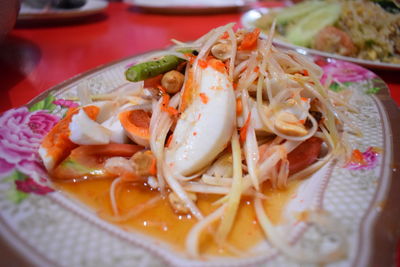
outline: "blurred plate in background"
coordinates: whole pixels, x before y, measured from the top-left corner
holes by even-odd
[[[42,20],[57,19],[65,19],[82,17],[91,15],[99,13],[106,9],[108,5],[108,1],[98,0],[88,0],[85,5],[79,8],[70,9],[52,8],[34,8],[22,3],[20,12],[18,17],[18,21]]]
[[[193,1],[182,0],[123,0],[127,3],[131,4],[135,7],[137,7],[146,12],[163,13],[177,14],[212,13],[235,12],[251,3],[257,2],[254,0],[191,0]]]
[[[297,51],[299,53],[306,55],[306,54],[310,55],[326,57],[342,60],[350,62],[361,65],[368,68],[377,69],[400,70],[400,64],[388,63],[377,61],[366,60],[352,57],[343,56],[336,54],[321,51],[309,48],[298,46],[284,41],[277,38],[273,41],[275,45],[285,48]],[[243,27],[247,29],[251,29],[255,28],[255,23],[263,14],[267,14],[272,9],[268,8],[259,8],[250,10],[243,14],[241,21]]]

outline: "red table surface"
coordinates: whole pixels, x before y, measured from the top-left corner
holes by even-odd
[[[130,56],[171,45],[171,38],[183,41],[188,41],[196,39],[215,27],[231,22],[237,22],[239,27],[241,13],[225,13],[209,15],[168,15],[145,13],[130,5],[115,2],[109,4],[108,8],[101,14],[73,22],[62,22],[38,25],[25,24],[17,26],[3,41],[0,45],[0,113],[8,109],[25,104],[37,95],[67,79],[98,66]],[[388,84],[392,96],[400,106],[400,71],[373,70]],[[268,2],[267,5],[272,6],[281,5],[277,2]]]

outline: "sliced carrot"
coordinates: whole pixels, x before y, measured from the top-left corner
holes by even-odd
[[[157,175],[157,162],[155,156],[152,160],[152,161],[151,165],[149,169],[149,173],[154,176]]]
[[[351,161],[355,163],[365,164],[365,160],[364,156],[360,150],[356,149],[352,151],[352,154]]]
[[[193,64],[196,58],[196,56],[195,56],[191,53],[186,53],[188,54],[184,54],[188,57],[188,60],[190,64]]]
[[[204,93],[200,93],[199,95],[203,104],[207,104],[209,99],[208,100],[208,96]]]
[[[165,112],[168,106],[169,106],[170,96],[167,94],[163,94],[162,99],[162,110],[163,108]]]
[[[198,64],[200,67],[201,68],[205,69],[208,65],[206,61],[200,59],[199,61],[198,59]]]
[[[244,125],[243,126],[240,130],[240,142],[243,144],[245,142],[248,128],[250,121],[251,116],[251,112],[249,112],[249,113],[246,120]]]
[[[260,32],[260,29],[256,28],[253,32],[246,33],[241,43],[238,48],[238,50],[252,50],[256,48],[257,47],[257,43]]]
[[[165,111],[171,115],[172,116],[177,116],[179,114],[178,110],[172,107],[168,106]]]
[[[243,107],[241,98],[240,97],[236,99],[236,114],[237,116],[241,116],[241,115],[243,111]]]
[[[225,67],[227,71],[230,71],[230,63],[231,59],[227,59],[226,61],[225,59],[224,65],[225,63]]]
[[[229,34],[226,30],[223,35],[222,34],[221,39],[228,39],[229,38]]]
[[[79,108],[70,108],[65,117],[56,124],[51,130],[44,138],[40,146],[47,151],[47,156],[51,158],[53,162],[50,169],[56,166],[63,160],[68,156],[72,149],[78,146],[72,142],[69,138],[70,132],[69,125],[71,122],[73,116],[79,112]],[[97,116],[99,112],[99,108],[95,106],[88,106],[83,108],[83,109],[88,116],[89,117],[94,120]]]
[[[168,93],[167,93],[165,88],[163,86],[159,85],[158,88],[160,91],[162,95],[162,101],[161,105],[162,105],[161,109],[164,111],[167,111],[167,107],[169,106],[170,97]]]
[[[238,83],[234,82],[231,84],[233,85],[233,89],[236,90],[238,85]]]
[[[226,68],[225,64],[221,61],[217,59],[213,58],[210,58],[207,63],[213,68],[218,71],[222,73],[226,73]]]
[[[178,115],[179,112],[174,108],[169,106],[170,97],[168,93],[167,94],[165,88],[160,85],[159,87],[158,85],[159,90],[162,92],[162,97],[161,110],[168,113],[172,116],[174,116]]]
[[[162,98],[161,108],[163,111],[168,112],[167,110],[168,110],[170,98],[169,94],[165,93],[163,93]]]

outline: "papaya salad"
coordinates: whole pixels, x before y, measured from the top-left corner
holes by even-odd
[[[111,221],[120,222],[150,211],[163,201],[175,216],[189,215],[193,222],[184,236],[184,248],[189,256],[196,259],[202,256],[202,236],[207,232],[216,245],[235,251],[227,240],[236,223],[241,201],[247,199],[251,209],[255,212],[255,223],[261,226],[260,234],[282,253],[300,261],[323,263],[335,260],[344,255],[337,251],[345,246],[340,246],[329,253],[299,253],[276,230],[262,203],[269,196],[263,188],[267,185],[274,190],[287,187],[290,182],[307,178],[331,160],[346,160],[350,153],[345,138],[344,126],[348,121],[345,112],[357,110],[348,103],[349,95],[329,90],[320,81],[323,70],[309,59],[292,51],[280,50],[272,45],[273,26],[267,39],[258,38],[260,31],[235,30],[232,23],[212,30],[194,42],[186,43],[173,40],[176,45],[171,49],[154,53],[126,69],[125,76],[129,82],[107,94],[92,95],[85,86],[78,85],[77,93],[81,106],[70,109],[64,117],[47,135],[40,146],[39,153],[53,181],[77,186],[85,181],[107,179],[111,180],[105,196],[112,210]],[[122,208],[119,194],[123,185],[138,185],[137,190],[141,192],[152,192],[152,197],[128,210]],[[212,209],[205,212],[198,199],[213,196]],[[356,128],[351,128],[352,133],[359,133]]]

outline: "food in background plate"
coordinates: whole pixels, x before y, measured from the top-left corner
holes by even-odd
[[[54,183],[67,192],[79,191],[89,203],[100,208],[99,215],[109,221],[120,224],[131,220],[131,226],[182,248],[190,257],[201,259],[214,247],[217,254],[223,249],[228,255],[239,256],[265,238],[284,254],[300,262],[324,263],[337,260],[345,256],[344,237],[331,229],[338,239],[337,245],[327,251],[313,252],[293,248],[275,225],[279,220],[270,218],[265,207],[265,198],[277,208],[284,206],[282,188],[292,188],[287,192],[294,192],[295,182],[310,176],[332,159],[345,161],[352,156],[346,141],[343,127],[348,109],[356,111],[348,102],[349,95],[332,91],[320,82],[323,73],[320,67],[307,58],[292,51],[284,51],[272,46],[272,32],[268,39],[259,39],[259,29],[249,32],[241,30],[234,32],[232,23],[213,30],[192,43],[177,42],[173,49],[156,53],[127,69],[124,75],[131,82],[108,94],[94,97],[103,101],[94,101],[83,85],[77,89],[82,107],[71,108],[67,115],[49,132],[42,143],[39,152]],[[302,220],[317,223],[312,219],[323,215],[325,224],[329,217],[310,210],[307,215],[303,214]],[[358,129],[346,124],[354,134]],[[273,202],[274,196],[279,195],[278,201]]]
[[[290,43],[331,53],[358,58],[366,60],[377,61],[400,64],[400,14],[397,9],[391,8],[392,13],[385,10],[382,6],[386,7],[382,1],[378,3],[365,0],[363,1],[345,1],[307,1],[279,10],[272,10],[263,16],[255,22],[255,26],[267,32],[275,18],[278,37]]]
[[[85,0],[23,0],[22,3],[27,6],[34,8],[43,9],[45,10],[51,8],[57,8],[68,9],[79,8],[85,5],[87,1]]]

